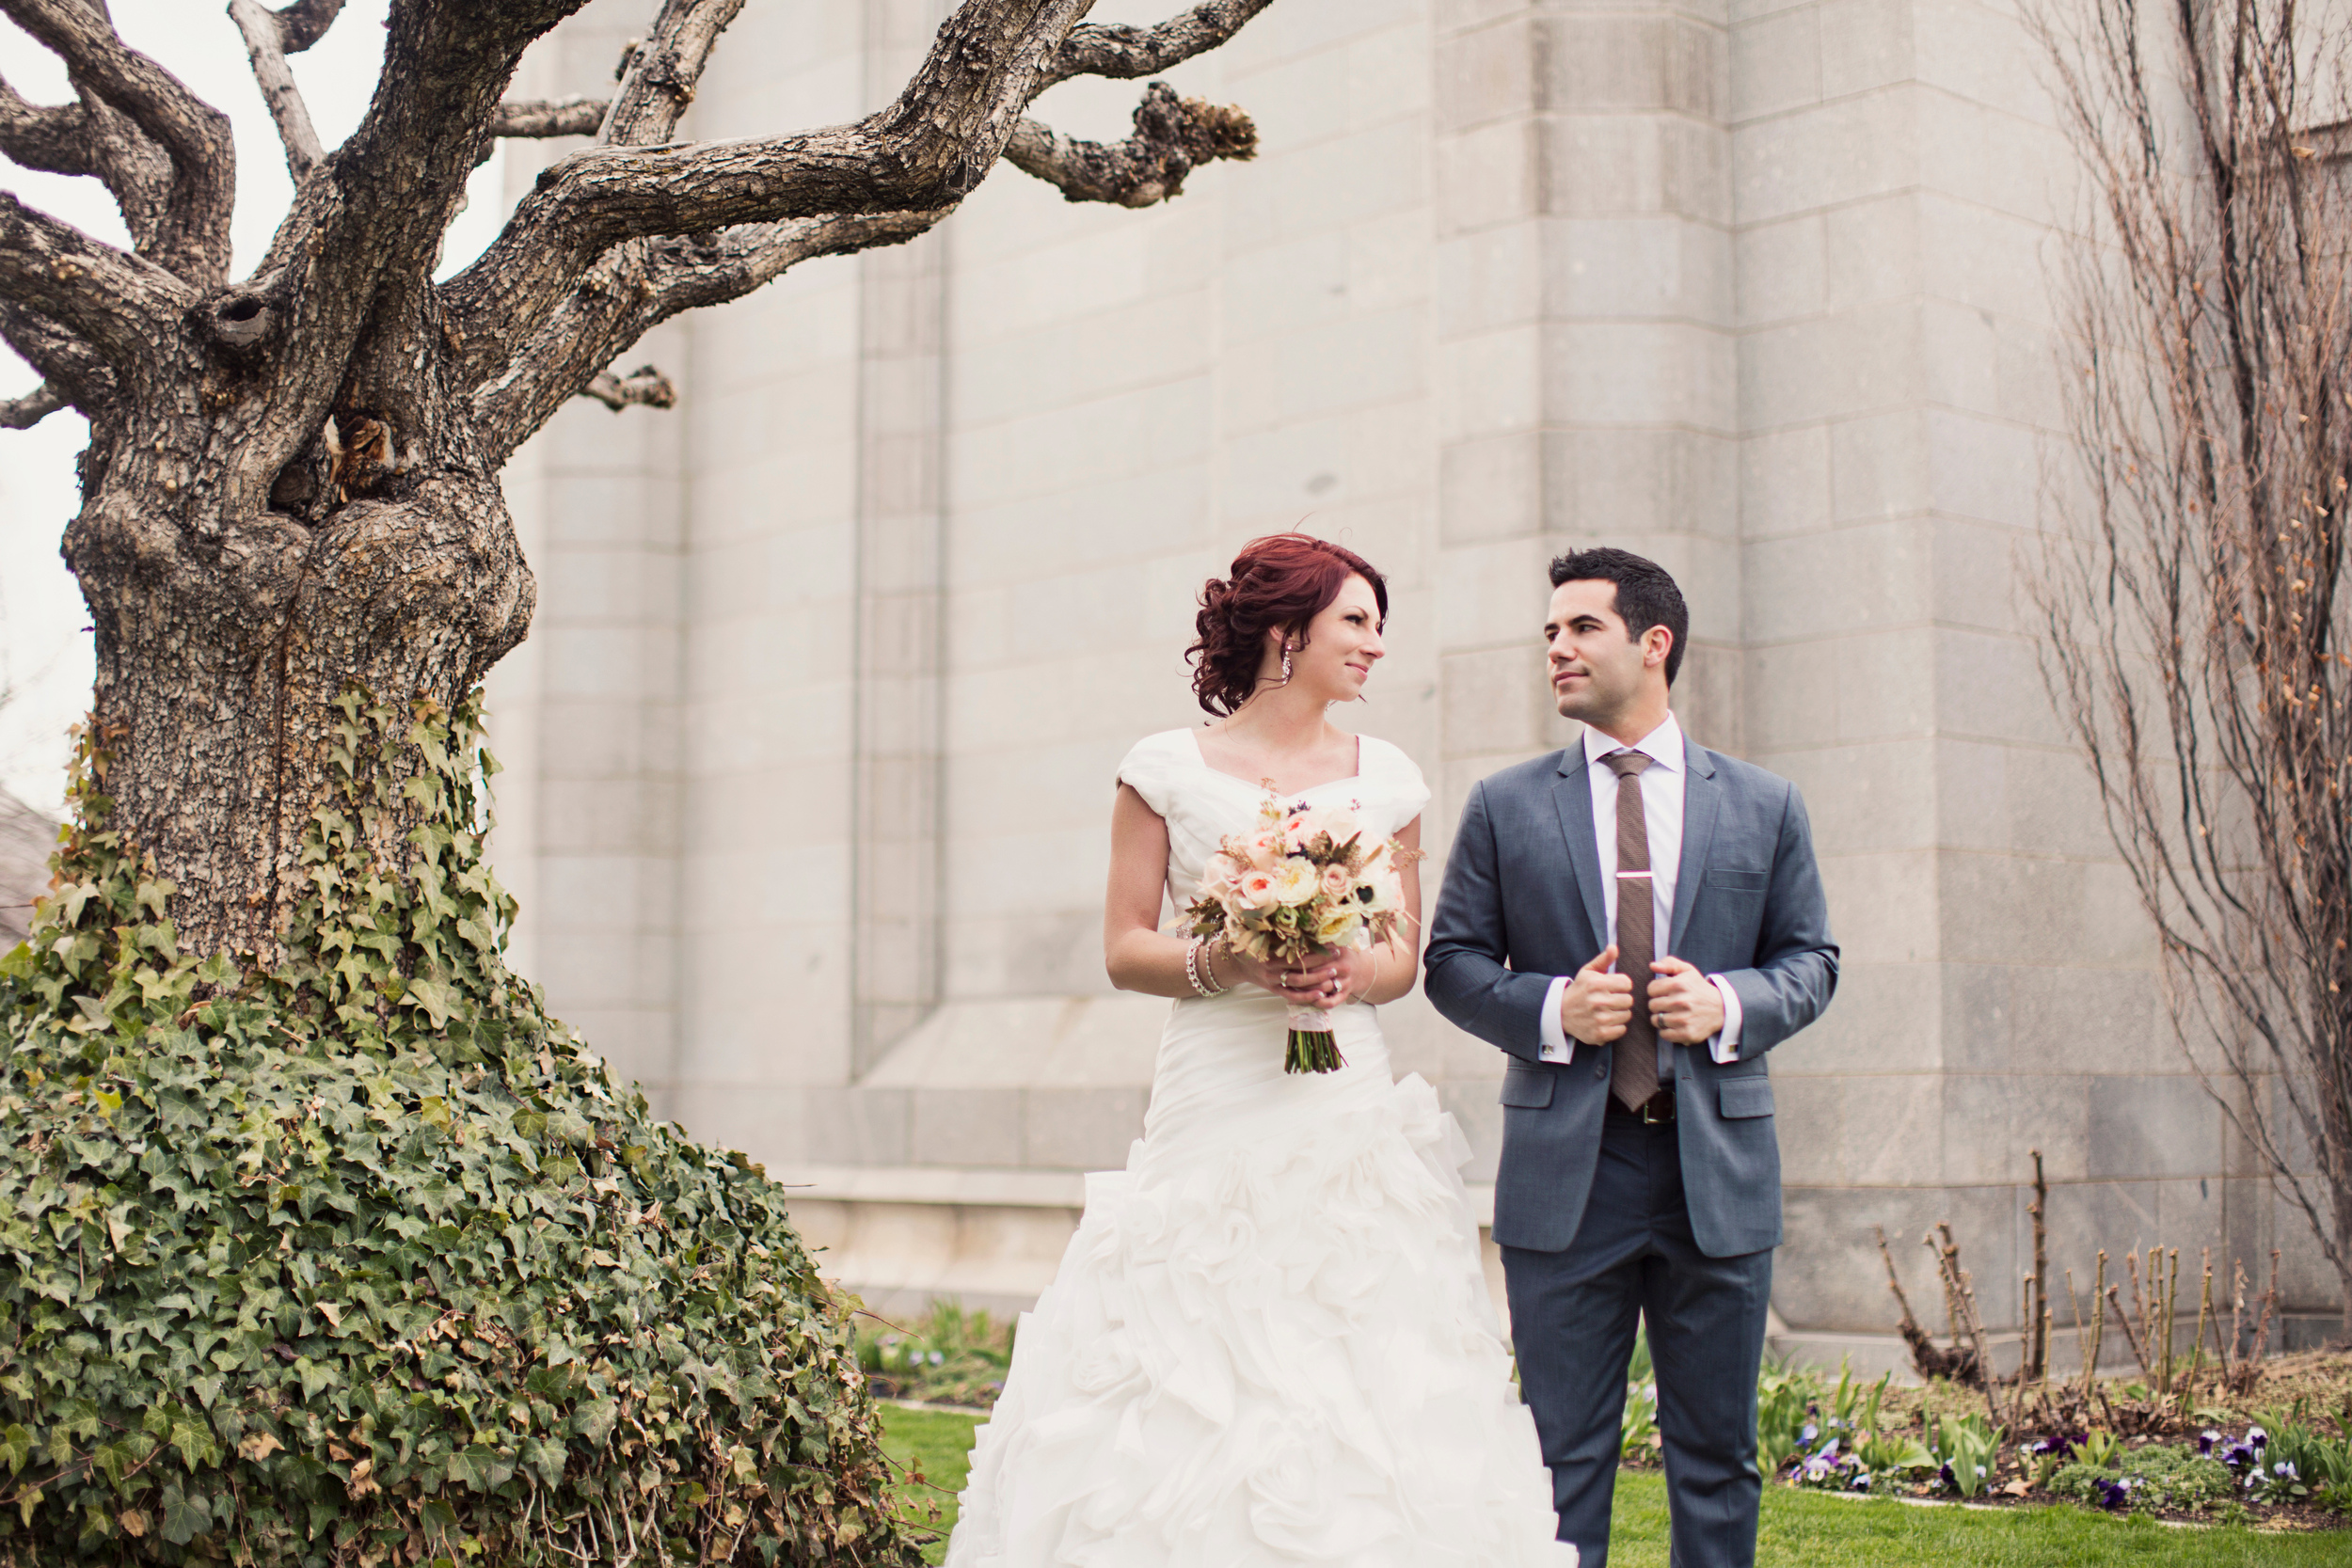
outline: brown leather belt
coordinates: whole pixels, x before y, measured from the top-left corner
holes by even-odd
[[[1672,1088],[1661,1088],[1640,1107],[1629,1109],[1613,1096],[1607,1102],[1607,1116],[1611,1118],[1645,1126],[1671,1125],[1676,1119],[1676,1093]]]

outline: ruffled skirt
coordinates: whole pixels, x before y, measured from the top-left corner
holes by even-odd
[[[1348,1068],[1324,1076],[1282,1074],[1282,1008],[1260,992],[1176,1006],[1157,1062],[1152,1110],[1125,1170],[1089,1176],[1086,1212],[1050,1288],[1022,1319],[1007,1388],[978,1437],[947,1560],[951,1568],[1236,1568],[1298,1563],[1370,1568],[1572,1566],[1575,1548],[1555,1542],[1549,1480],[1500,1338],[1458,1170],[1469,1149],[1419,1076],[1394,1083],[1371,1009],[1344,1007],[1334,1018]]]

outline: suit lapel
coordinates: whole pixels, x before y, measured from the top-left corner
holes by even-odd
[[[1601,885],[1596,825],[1594,820],[1584,749],[1581,740],[1563,752],[1552,792],[1573,872],[1597,951],[1605,942],[1608,927]]]
[[[1668,954],[1680,955],[1692,912],[1701,892],[1704,873],[1720,808],[1722,787],[1707,752],[1686,738],[1685,793],[1681,851],[1677,868]]]

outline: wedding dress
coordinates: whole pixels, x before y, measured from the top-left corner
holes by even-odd
[[[1350,1568],[1573,1568],[1575,1548],[1556,1542],[1549,1478],[1500,1338],[1458,1171],[1470,1149],[1418,1074],[1394,1082],[1374,1008],[1346,1005],[1329,1015],[1346,1067],[1327,1074],[1284,1074],[1284,1005],[1263,990],[1238,985],[1219,997],[1174,1002],[1159,1051],[1145,1131],[1122,1170],[1088,1175],[1085,1213],[1049,1288],[1021,1321],[1008,1384],[977,1439],[946,1560],[951,1568],[1228,1568],[1308,1564]],[[1221,838],[1253,824],[1263,789],[1206,767],[1193,732],[1178,729],[1138,742],[1119,772],[1168,824],[1168,887],[1181,908]],[[1353,801],[1368,832],[1385,838],[1420,814],[1429,793],[1415,764],[1392,744],[1363,737],[1356,774],[1299,793],[1314,804]]]

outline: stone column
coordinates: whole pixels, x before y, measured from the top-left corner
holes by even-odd
[[[1439,8],[1435,44],[1439,423],[1440,773],[1428,824],[1441,852],[1470,785],[1487,772],[1572,739],[1576,727],[1557,717],[1543,672],[1540,635],[1550,556],[1572,547],[1614,544],[1656,558],[1677,575],[1692,608],[1692,643],[1674,693],[1677,714],[1695,739],[1740,751],[1738,562],[1724,24],[1719,8],[1661,3],[1597,6],[1458,0]],[[1500,1135],[1490,1087],[1448,1099],[1473,1133],[1487,1170]],[[1497,1055],[1484,1047],[1484,1075],[1500,1071]]]

